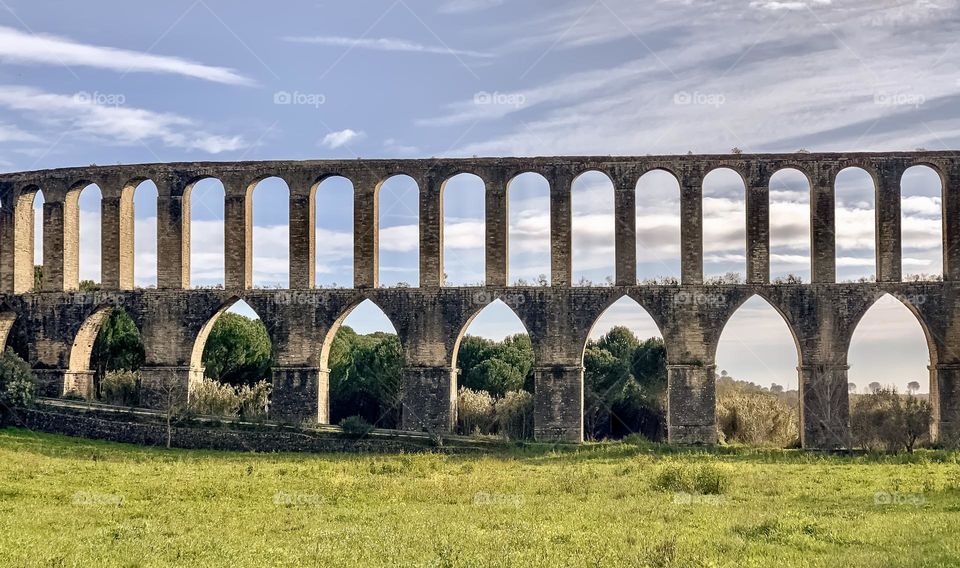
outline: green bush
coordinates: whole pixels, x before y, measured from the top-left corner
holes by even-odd
[[[37,387],[37,380],[29,364],[19,357],[11,348],[7,348],[0,356],[0,403],[3,408],[14,407],[27,407],[31,405],[35,398]]]
[[[901,450],[912,452],[917,443],[923,441],[928,434],[932,417],[931,408],[928,401],[920,399],[912,394],[901,397],[894,388],[878,388],[869,394],[859,395],[853,400],[850,416],[851,433],[856,444],[867,451],[885,451],[889,453],[895,453]]]
[[[494,414],[494,399],[489,392],[475,390],[462,386],[458,394],[458,409],[457,413],[458,429],[460,433],[468,435],[477,434],[488,434],[492,433],[497,420]]]
[[[658,490],[701,494],[716,495],[723,494],[729,485],[729,477],[727,472],[719,466],[709,463],[698,464],[678,463],[671,463],[662,464],[656,471],[653,481],[653,487]]]
[[[351,416],[343,419],[339,424],[340,427],[346,435],[359,438],[365,436],[374,430],[374,426],[361,417],[359,416]]]
[[[108,404],[126,406],[137,406],[139,399],[139,387],[140,379],[139,374],[133,371],[123,370],[118,371],[108,371],[101,381],[101,401]]]
[[[496,435],[511,439],[524,439],[531,438],[533,433],[533,395],[526,391],[509,391],[501,397],[496,397],[483,390],[478,391],[463,386],[458,393],[458,432],[467,435]]]

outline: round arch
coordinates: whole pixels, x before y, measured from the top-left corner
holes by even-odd
[[[506,239],[507,269],[506,281],[508,285],[528,285],[537,282],[544,285],[549,284],[551,276],[551,257],[550,182],[542,173],[534,171],[522,171],[510,177],[506,185],[507,220],[508,226]],[[511,279],[518,273],[520,277],[511,283]]]
[[[681,272],[681,188],[679,177],[667,167],[657,167],[646,171],[639,178],[635,186],[636,196],[636,220],[637,280],[644,283],[679,283]]]

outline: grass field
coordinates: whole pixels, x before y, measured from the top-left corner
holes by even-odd
[[[718,450],[683,451],[623,444],[586,445],[578,449],[518,448],[480,456],[410,455],[391,456],[250,454],[150,449],[0,429],[0,566],[409,566],[960,566],[960,455],[936,452],[886,458],[820,456],[793,451]],[[697,488],[711,492],[704,495],[689,492]]]

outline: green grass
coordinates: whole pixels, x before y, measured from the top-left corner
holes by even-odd
[[[466,456],[430,454],[393,456],[252,454],[150,449],[0,429],[0,566],[529,566],[960,566],[960,454],[930,451],[899,457],[838,457],[798,452],[724,449],[713,452],[620,444],[598,444],[556,449],[540,446]]]

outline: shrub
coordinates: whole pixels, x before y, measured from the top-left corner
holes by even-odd
[[[137,406],[139,398],[139,386],[140,380],[139,373],[127,370],[122,370],[118,371],[110,371],[106,373],[101,381],[101,401],[108,404],[126,406]]]
[[[189,407],[192,412],[202,415],[219,416],[236,416],[240,407],[241,401],[235,389],[228,385],[222,384],[212,379],[205,378],[190,384]]]
[[[361,417],[359,416],[351,416],[342,420],[339,425],[345,434],[352,437],[362,437],[373,431],[374,426]]]
[[[269,409],[269,398],[272,391],[272,384],[265,380],[261,380],[252,386],[244,385],[236,389],[239,405],[238,412],[241,417],[249,419],[258,419],[267,417]]]
[[[761,445],[785,447],[793,443],[799,436],[799,423],[798,412],[777,395],[763,391],[730,390],[718,393],[717,402],[717,421],[720,438],[724,441],[752,445]]]
[[[931,421],[931,409],[927,400],[921,400],[912,394],[902,397],[894,388],[875,388],[870,394],[860,395],[854,400],[850,414],[851,433],[856,444],[868,451],[883,450],[890,453],[896,453],[902,449],[912,452],[916,444],[928,434]]]
[[[11,348],[7,348],[0,356],[0,404],[3,408],[12,407],[26,407],[32,404],[35,397],[37,380],[29,364],[18,356]]]
[[[494,398],[486,391],[473,390],[463,386],[458,392],[458,412],[457,419],[459,432],[463,434],[488,434],[492,433],[496,420],[494,413]]]
[[[498,431],[502,435],[511,439],[526,439],[532,437],[533,429],[533,395],[526,391],[512,391],[507,393],[501,398],[496,400],[493,409]]]
[[[656,490],[717,495],[722,494],[729,485],[729,477],[727,472],[716,465],[709,463],[697,464],[675,463],[668,463],[660,466],[654,476],[653,485]]]

